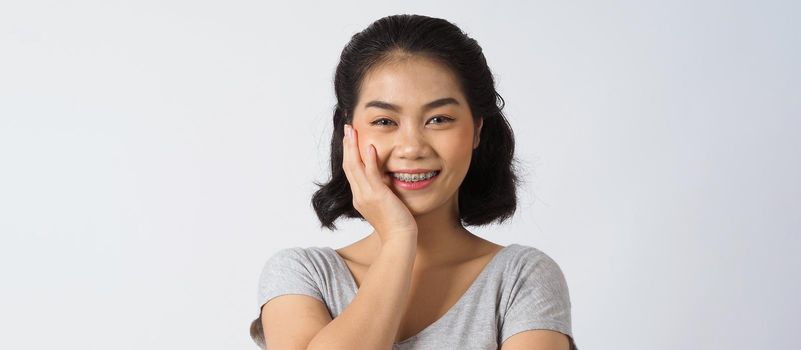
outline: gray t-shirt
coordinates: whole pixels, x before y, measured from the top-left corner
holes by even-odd
[[[567,284],[559,265],[543,252],[533,247],[517,244],[511,244],[501,249],[484,268],[465,293],[443,316],[414,336],[394,344],[393,350],[416,349],[498,349],[503,341],[519,332],[535,329],[545,329],[557,331],[569,336],[571,350],[577,349],[573,340],[571,326],[571,306]],[[333,319],[340,315],[357,294],[357,285],[345,262],[332,247],[294,247],[280,250],[267,260],[260,276],[257,297],[259,309],[272,298],[287,294],[301,294],[313,297],[324,303]],[[260,318],[253,322],[251,336],[264,350]]]

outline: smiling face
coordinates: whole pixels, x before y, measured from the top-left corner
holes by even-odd
[[[366,74],[362,82],[361,91],[354,112],[352,124],[358,132],[360,153],[365,160],[370,143],[376,147],[378,158],[378,168],[384,172],[383,180],[406,205],[415,217],[442,208],[458,208],[458,190],[469,168],[473,149],[478,146],[481,121],[474,123],[467,101],[461,90],[456,76],[443,64],[421,56],[407,56],[378,65]],[[393,173],[415,169],[439,172],[428,185],[417,189],[394,178]]]

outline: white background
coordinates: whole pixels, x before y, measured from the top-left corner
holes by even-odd
[[[730,349],[801,348],[797,318],[801,313],[801,119],[801,43],[798,2],[755,1],[467,2],[405,1],[402,5],[354,2],[276,4],[265,1],[5,1],[0,4],[0,311],[0,349],[254,349],[247,329],[257,315],[256,286],[261,266],[273,252],[288,246],[343,246],[363,237],[371,228],[359,221],[340,221],[340,232],[321,230],[309,202],[316,181],[326,181],[333,100],[332,77],[341,50],[352,35],[383,15],[414,13],[447,18],[481,43],[517,136],[519,157],[524,167],[518,212],[509,224],[473,229],[481,236],[504,245],[516,243],[538,247],[559,262],[570,286],[575,340],[581,349]]]

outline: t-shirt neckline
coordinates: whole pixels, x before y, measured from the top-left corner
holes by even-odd
[[[499,260],[499,256],[515,244],[505,246],[495,253],[491,259],[484,267],[468,288],[460,297],[455,304],[448,309],[442,316],[417,333],[399,342],[393,343],[399,345],[410,341],[423,335],[441,323],[464,304],[468,295],[472,293],[477,286],[486,276],[491,267]],[[328,251],[332,254],[338,262],[339,268],[346,272],[347,279],[351,282],[351,300],[356,294],[358,290],[355,279],[343,258],[331,247],[326,247]]]

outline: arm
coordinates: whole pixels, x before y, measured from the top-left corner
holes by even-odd
[[[358,131],[345,123],[343,141],[343,169],[350,185],[353,197],[353,206],[374,228],[381,238],[382,246],[378,256],[371,264],[354,299],[340,315],[330,322],[325,318],[322,305],[316,305],[307,298],[303,299],[309,304],[304,305],[284,297],[280,308],[286,312],[276,312],[275,319],[294,323],[287,329],[293,333],[277,332],[264,323],[265,336],[275,336],[292,343],[292,348],[323,349],[391,349],[410,296],[411,274],[416,256],[417,234],[417,223],[408,208],[385,183],[385,176],[380,169],[377,151],[373,145],[368,145],[366,157],[362,157],[358,141]],[[285,310],[306,310],[306,320],[292,319],[295,315]],[[272,313],[270,306],[265,312]],[[310,334],[316,334],[308,341]],[[271,319],[265,315],[264,320]]]
[[[370,267],[353,301],[340,315],[318,332],[309,345],[307,349],[391,349],[409,298],[411,281],[411,274],[416,252],[416,236],[384,242],[378,257]]]
[[[551,330],[538,329],[536,330],[530,330],[519,333],[512,336],[502,343],[501,350],[566,350],[570,349],[569,339],[567,335]]]
[[[325,349],[390,349],[394,341],[400,321],[408,301],[412,268],[416,251],[416,238],[411,237],[404,239],[391,240],[384,243],[377,258],[370,267],[353,301],[338,317],[333,320],[322,302],[308,295],[289,294],[273,298],[263,306],[260,320],[268,350]]]
[[[516,279],[509,289],[504,291],[508,297],[506,310],[501,328],[502,350],[532,349],[550,350],[576,349],[570,338],[571,332],[571,306],[568,287],[565,277],[557,263],[545,253],[530,247],[521,251],[510,271]]]

